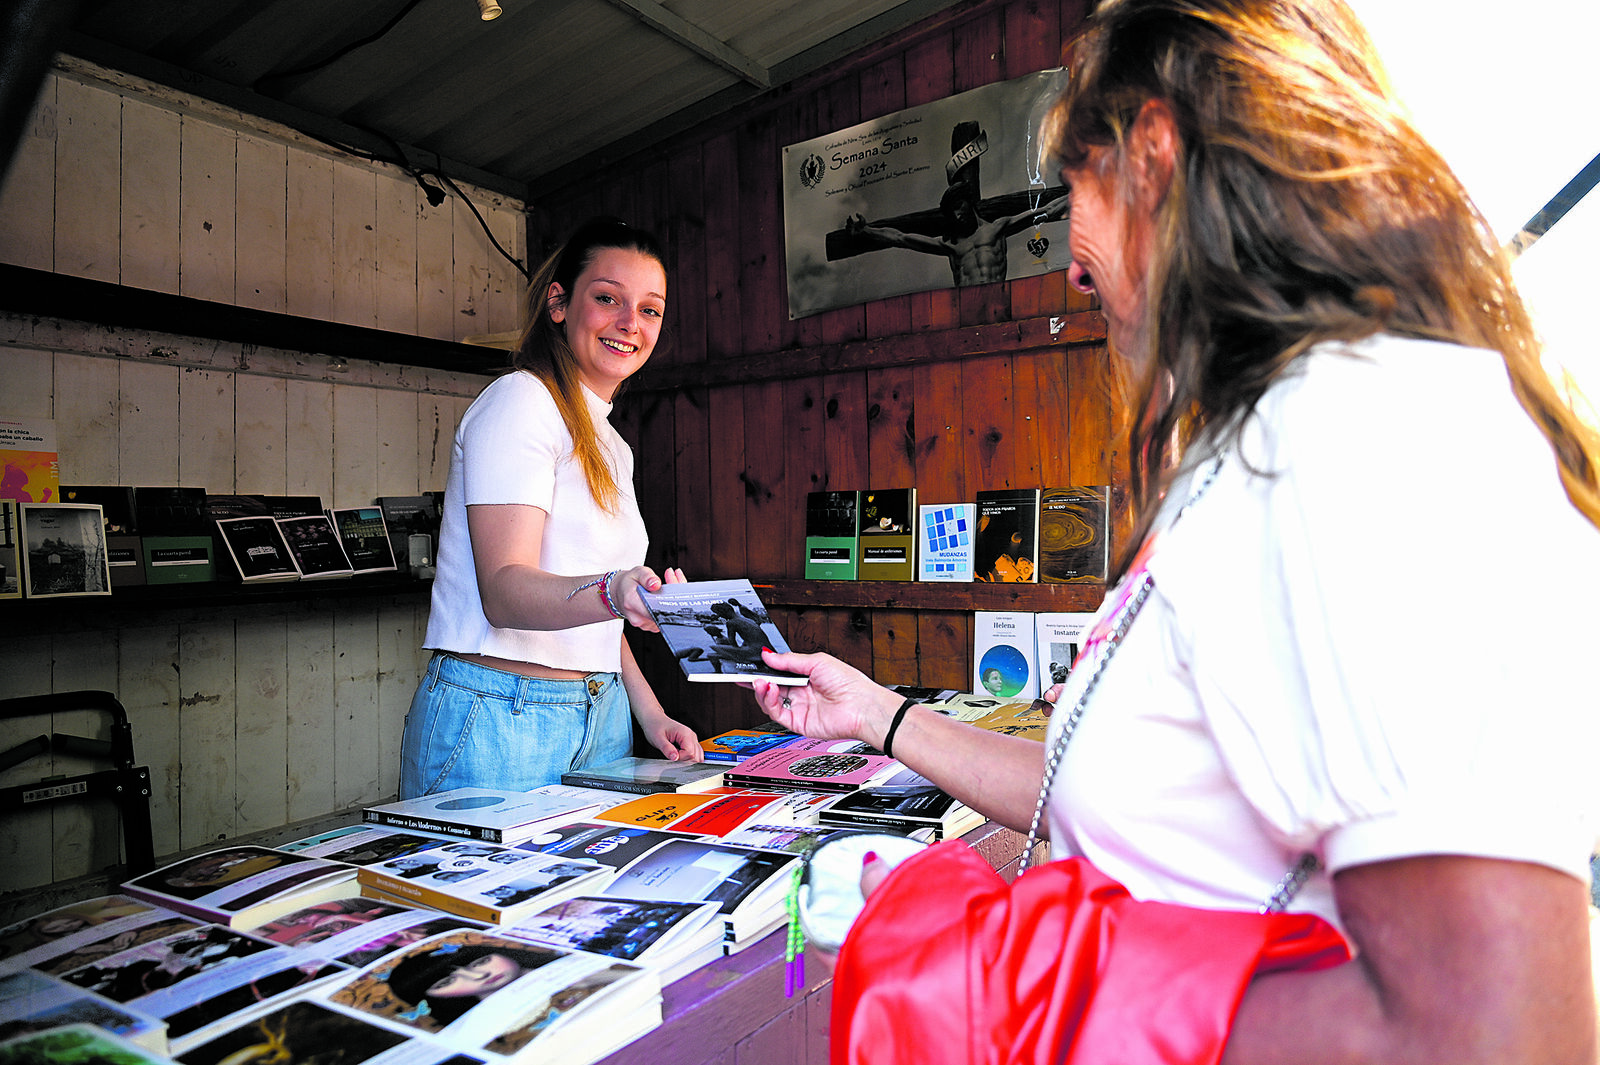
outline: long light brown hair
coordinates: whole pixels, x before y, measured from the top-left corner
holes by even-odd
[[[527,299],[527,322],[511,364],[538,377],[548,387],[573,443],[573,453],[583,471],[592,497],[602,509],[614,513],[621,493],[606,459],[584,395],[577,360],[566,338],[565,327],[551,318],[553,308],[567,306],[577,279],[600,251],[613,248],[632,250],[655,260],[666,271],[665,259],[656,237],[615,217],[604,216],[588,219],[540,266],[529,283]],[[564,296],[554,302],[548,297],[552,283],[559,285]]]
[[[1504,359],[1515,395],[1551,444],[1570,499],[1600,525],[1597,434],[1577,417],[1541,366],[1537,335],[1510,276],[1510,261],[1450,168],[1405,118],[1366,32],[1342,0],[1105,0],[1074,45],[1070,84],[1046,121],[1044,142],[1063,165],[1082,166],[1099,146],[1123,181],[1126,138],[1146,100],[1165,102],[1175,119],[1179,142],[1171,184],[1157,212],[1147,288],[1147,352],[1129,353],[1146,372],[1134,384],[1131,417],[1132,488],[1139,526],[1117,564],[1120,577],[1152,522],[1176,453],[1209,434],[1238,433],[1243,417],[1296,357],[1319,340],[1353,340],[1384,332],[1497,350]]]

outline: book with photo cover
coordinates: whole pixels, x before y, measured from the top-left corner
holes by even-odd
[[[1046,688],[1052,685],[1064,683],[1068,677],[1095,616],[1092,612],[1042,612],[1035,615],[1036,650],[1041,686]]]
[[[704,759],[709,762],[739,762],[758,752],[780,746],[796,738],[797,734],[773,722],[768,722],[762,726],[729,730],[704,739],[701,744]]]
[[[38,504],[20,503],[23,555],[23,587],[27,598],[99,596],[112,594],[108,552],[101,508],[94,504]]]
[[[976,492],[977,533],[974,551],[974,579],[980,582],[1037,583],[1040,499],[1040,489],[1032,488],[985,490]]]
[[[318,513],[304,516],[275,518],[276,522],[282,534],[294,565],[303,580],[327,579],[351,576],[354,571],[344,551],[339,534],[326,514]]]
[[[101,957],[196,926],[198,921],[169,909],[152,905],[120,893],[97,897],[57,907],[0,930],[0,968],[27,966],[55,976]]]
[[[527,914],[574,895],[601,890],[614,870],[589,860],[547,854],[483,842],[453,841],[360,868],[357,875],[363,896],[427,907],[489,924],[510,924]]]
[[[60,490],[62,503],[97,504],[102,510],[112,588],[146,584],[142,544],[139,536],[133,487],[118,485],[63,485]]]
[[[618,871],[657,845],[682,835],[651,828],[594,821],[587,821],[554,828],[518,845],[521,849],[556,855],[565,855],[594,861]]]
[[[73,1023],[58,1027],[26,1032],[0,1042],[0,1065],[171,1065],[172,1059],[163,1052],[154,1050],[105,1028],[87,1023]]]
[[[639,588],[640,597],[690,682],[746,682],[759,679],[781,684],[805,684],[806,676],[770,669],[762,661],[762,647],[785,653],[790,650],[748,579],[669,583],[654,592]]]
[[[858,741],[807,739],[760,753],[728,769],[724,779],[728,785],[756,788],[796,789],[823,792],[845,792],[880,781],[904,767],[898,761]]]
[[[344,552],[355,574],[396,571],[396,560],[381,508],[377,506],[359,507],[331,508],[328,514],[338,532]]]
[[[176,1060],[186,1065],[300,1065],[327,1061],[331,1047],[340,1065],[391,1065],[479,1065],[488,1055],[466,1055],[452,1045],[335,1008],[315,997],[298,998],[260,1011],[249,1011],[211,1029]]]
[[[857,577],[861,580],[889,580],[910,581],[916,578],[916,535],[917,509],[915,488],[862,490],[858,507],[858,550]]]
[[[136,518],[143,548],[146,580],[149,585],[211,582],[215,576],[215,545],[211,520],[207,514],[207,493],[202,487],[140,486],[135,489]]]
[[[277,582],[298,580],[300,575],[277,521],[269,515],[214,518],[221,540],[234,564],[234,569],[243,583]]]
[[[805,579],[852,580],[857,576],[857,545],[858,541],[857,512],[859,493],[855,491],[816,491],[807,493],[805,525]]]
[[[278,844],[277,849],[357,865],[370,864],[437,845],[439,836],[367,824],[358,824],[325,831],[287,843]]]
[[[657,757],[647,758],[629,755],[601,764],[564,772],[561,776],[561,784],[636,794],[667,792],[700,792],[722,785],[723,765],[700,762],[679,762]]]
[[[363,822],[431,835],[483,841],[508,845],[521,842],[549,827],[574,822],[617,802],[617,793],[556,783],[524,792],[464,787],[364,808]]]
[[[1082,583],[1105,582],[1108,573],[1110,541],[1108,497],[1109,485],[1048,487],[1041,492],[1038,555],[1039,581],[1043,583]]]
[[[919,829],[931,829],[935,840],[953,838],[979,826],[985,820],[983,816],[930,782],[910,785],[885,785],[866,787],[836,796],[818,810],[819,826],[831,825],[874,830],[885,830],[906,834]]]
[[[556,904],[504,929],[510,935],[555,948],[583,951],[645,966],[658,972],[663,986],[723,955],[724,924],[718,903],[628,899],[592,895],[576,897]]]
[[[601,894],[620,898],[718,902],[725,922],[724,950],[733,951],[761,937],[786,920],[785,902],[793,871],[803,861],[799,855],[681,837],[659,845],[621,870]]]
[[[89,1024],[113,1033],[155,1053],[166,1054],[168,1047],[166,1021],[115,1002],[88,990],[33,970],[25,968],[9,972],[0,972],[0,1042],[38,1031],[75,1024]]]
[[[418,564],[429,565],[438,540],[441,518],[438,500],[431,493],[411,496],[381,496],[376,499],[388,531],[397,569],[413,573]],[[410,538],[415,535],[428,536],[430,554],[428,559],[414,559],[410,557]]]
[[[121,890],[129,896],[209,922],[236,928],[249,928],[307,904],[359,894],[355,879],[357,867],[320,858],[252,845],[240,845],[214,850],[180,860],[122,883]]]
[[[423,940],[322,989],[314,1001],[336,1010],[450,1046],[475,1058],[505,1065],[588,1065],[661,1024],[660,976],[645,967],[595,954],[543,946],[493,930],[460,930]],[[222,1065],[225,1057],[189,1058],[184,1065]],[[465,968],[471,978],[464,981],[454,975]],[[318,1061],[320,1057],[310,1054],[299,1060]],[[418,1060],[408,1052],[407,1063]]]

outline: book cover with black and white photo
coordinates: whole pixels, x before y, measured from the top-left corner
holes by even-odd
[[[749,580],[730,580],[667,583],[656,593],[639,588],[640,597],[690,682],[736,682],[760,679],[781,684],[805,684],[806,676],[770,669],[762,660],[763,647],[786,653],[790,649]]]
[[[344,551],[339,534],[326,514],[318,513],[304,516],[276,518],[294,564],[303,580],[325,579],[351,576],[354,570]]]
[[[227,551],[242,582],[249,583],[298,580],[300,575],[277,521],[269,515],[215,518],[220,538]]]

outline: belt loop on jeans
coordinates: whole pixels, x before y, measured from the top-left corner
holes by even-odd
[[[438,685],[445,655],[440,652],[435,652],[430,660],[427,671],[428,681],[428,690],[431,694]]]

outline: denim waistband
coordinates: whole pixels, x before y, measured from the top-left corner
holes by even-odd
[[[597,697],[621,680],[616,672],[595,672],[584,678],[567,680],[526,676],[468,661],[442,651],[435,651],[427,668],[427,682],[430,686],[441,680],[452,685],[484,695],[531,702],[568,702]]]

